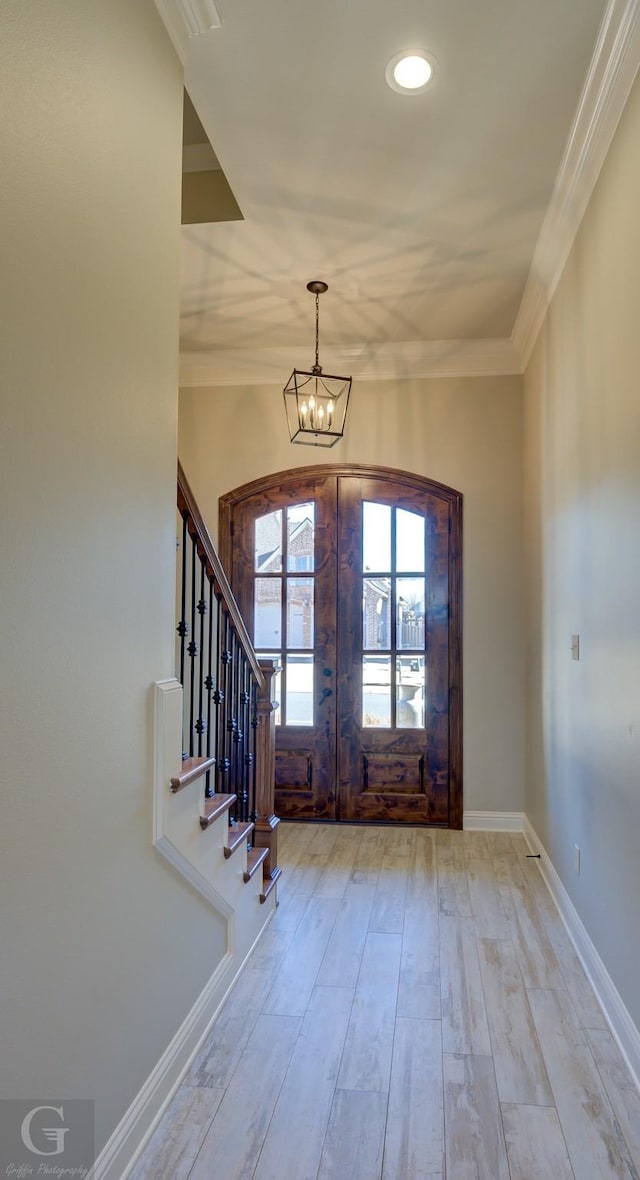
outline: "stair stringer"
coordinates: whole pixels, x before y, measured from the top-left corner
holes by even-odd
[[[247,850],[240,848],[227,860],[224,855],[229,823],[227,811],[216,819],[205,832],[201,829],[199,820],[202,809],[204,779],[200,778],[174,794],[170,788],[170,780],[179,770],[182,760],[182,687],[176,678],[155,682],[154,691],[155,747],[153,829],[153,843],[161,854],[205,899],[226,922],[226,956],[230,971],[238,968],[270,919],[276,903],[260,905],[259,899],[263,884],[261,873],[246,884],[242,878],[247,866]]]

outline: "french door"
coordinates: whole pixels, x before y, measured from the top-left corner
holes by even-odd
[[[283,817],[462,826],[461,657],[461,494],[415,475],[387,469],[320,466],[279,473],[240,488],[220,500],[220,543],[223,560],[258,654],[278,660],[276,735],[276,813]]]

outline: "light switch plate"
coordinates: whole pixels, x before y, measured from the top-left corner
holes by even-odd
[[[572,635],[571,644],[571,652],[573,660],[580,660],[580,636],[576,634],[577,635]]]

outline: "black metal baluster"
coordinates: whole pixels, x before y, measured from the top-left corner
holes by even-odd
[[[186,620],[186,595],[187,573],[187,541],[188,535],[187,514],[186,512],[182,514],[182,544],[180,597],[181,601],[181,616],[176,630],[180,639],[180,653],[179,676],[180,682],[184,690],[185,676],[185,641],[190,629]],[[185,722],[184,695],[183,691],[182,754],[183,761],[187,756],[185,736]]]
[[[215,732],[212,743],[216,757],[216,790],[223,790],[222,773],[224,720],[223,714],[224,698],[223,663],[222,665],[223,647],[224,615],[221,593],[216,588],[217,610],[216,639],[216,686],[213,696],[213,700],[215,707]]]
[[[235,788],[238,795],[239,810],[241,819],[245,822],[241,769],[239,759],[239,746],[241,727],[241,722],[239,705],[240,697],[240,670],[238,645],[235,640],[234,634],[233,655],[234,687],[234,710],[232,734],[234,751],[233,755],[234,761]]]
[[[245,655],[241,651],[241,690],[240,701],[241,705],[240,724],[240,740],[239,755],[243,797],[243,808],[246,820],[250,819],[249,786],[249,763],[248,758],[250,734],[250,715],[249,710],[250,696],[248,692],[248,667]]]
[[[237,778],[237,766],[235,757],[237,750],[234,740],[237,728],[236,676],[235,655],[235,632],[231,630],[228,647],[228,705],[226,721],[227,739],[227,755],[229,766],[230,791],[236,794],[236,799],[233,809],[233,817],[237,820],[242,820],[241,807],[241,797],[238,789]]]
[[[240,795],[242,818],[245,822],[249,817],[249,801],[247,793],[247,785],[244,779],[244,760],[242,754],[242,746],[244,734],[244,706],[243,701],[244,679],[244,663],[240,643],[235,643],[236,706],[234,738],[235,750],[236,780]]]
[[[232,637],[232,662],[233,692],[233,708],[231,732],[233,768],[234,785],[233,789],[237,795],[237,810],[239,818],[244,821],[245,817],[243,811],[242,788],[239,774],[238,753],[239,718],[238,707],[239,685],[238,650],[237,638],[234,631]]]
[[[250,699],[251,719],[251,748],[248,754],[251,789],[251,808],[250,817],[254,825],[258,817],[257,804],[257,759],[256,755],[258,720],[258,687],[252,672],[250,670]],[[253,837],[251,843],[253,844]]]
[[[224,710],[225,706],[224,695],[225,682],[224,677],[224,650],[225,616],[221,598],[219,598],[218,607],[218,636],[217,659],[217,688],[215,700],[217,704],[216,717],[216,738],[217,760],[216,789],[218,793],[224,790],[223,778],[224,774],[223,764],[224,760]]]
[[[196,568],[197,546],[196,538],[192,536],[191,587],[191,621],[190,625],[192,638],[187,648],[191,661],[190,670],[189,733],[189,756],[194,757],[194,731],[195,691],[195,666],[198,649],[195,639],[196,615]]]
[[[198,716],[195,727],[198,737],[198,756],[201,757],[203,752],[203,735],[206,730],[206,722],[203,715],[203,708],[205,680],[204,671],[204,643],[205,615],[207,611],[207,605],[205,597],[205,559],[200,557],[200,597],[197,604],[197,610],[200,616],[200,636],[198,670]]]
[[[248,794],[246,788],[246,783],[244,759],[244,737],[245,729],[244,706],[244,654],[238,642],[236,654],[237,692],[237,726],[235,738],[237,751],[237,772],[239,788],[242,802],[242,816],[244,822],[248,819]]]
[[[235,814],[238,821],[243,819],[241,808],[241,793],[237,779],[237,747],[235,741],[237,729],[237,687],[235,634],[232,630],[230,644],[231,659],[230,664],[230,711],[227,718],[227,726],[229,737],[229,755],[231,763],[230,778],[230,790],[236,794]]]
[[[180,646],[180,670],[179,675],[181,684],[184,685],[185,645],[185,639],[188,633],[188,625],[186,621],[186,543],[188,534],[187,529],[187,514],[183,514],[182,543],[181,578],[181,617],[177,627],[177,631],[181,641]]]
[[[206,757],[210,758],[212,746],[211,723],[212,705],[214,690],[214,683],[212,671],[213,667],[213,602],[214,596],[213,581],[209,579],[208,626],[207,667],[207,674],[204,682],[207,693],[206,742]],[[205,777],[205,798],[210,798],[213,794],[211,783],[211,772],[209,769]]]
[[[222,751],[220,770],[221,789],[227,794],[229,782],[229,773],[231,764],[229,755],[230,747],[228,723],[232,708],[232,700],[230,690],[230,671],[231,653],[229,649],[229,620],[225,611],[224,616],[224,643],[221,657],[223,681],[223,710],[220,729],[220,736]]]

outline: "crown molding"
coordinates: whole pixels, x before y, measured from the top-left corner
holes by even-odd
[[[494,339],[429,341],[414,341],[376,345],[368,344],[327,351],[325,371],[350,373],[355,381],[398,380],[422,378],[497,376],[520,374],[522,370],[519,355],[511,339]],[[305,363],[307,359],[305,349],[284,347],[245,350],[223,349],[194,353],[182,352],[180,359],[180,386],[185,387],[212,386],[284,385],[291,371]]]
[[[553,191],[535,250],[531,267],[511,338],[520,355],[523,369],[526,367],[599,175],[640,64],[640,0],[609,0]]]
[[[190,38],[204,34],[210,30],[221,26],[221,21],[214,0],[155,0],[155,4],[183,65],[186,60]]]

